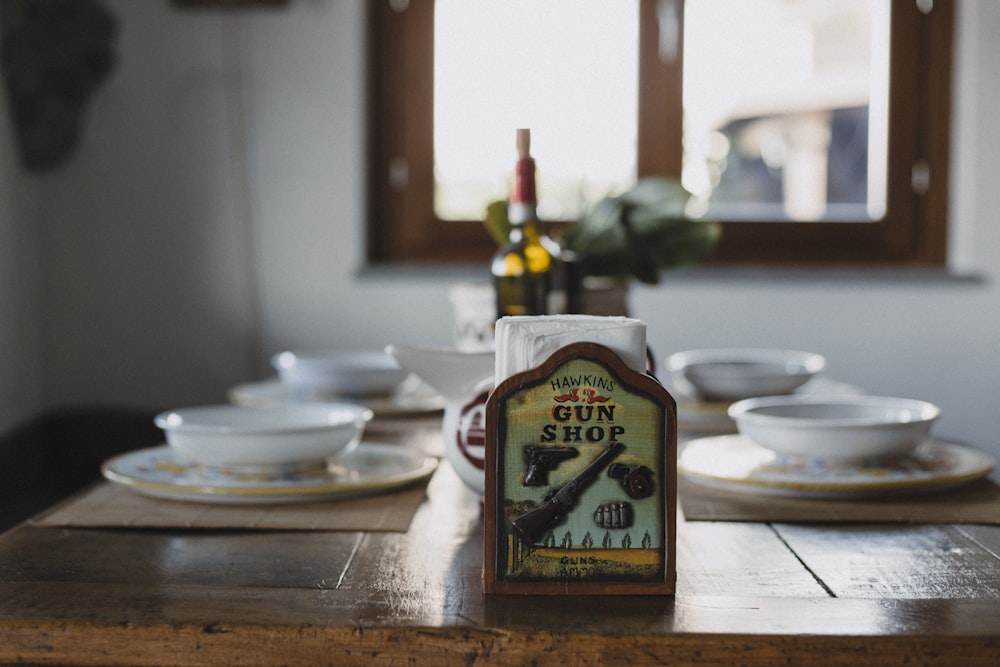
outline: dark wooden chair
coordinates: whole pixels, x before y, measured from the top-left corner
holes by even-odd
[[[100,478],[100,466],[103,461],[118,453],[155,445],[163,441],[163,432],[152,423],[157,411],[130,408],[80,407],[48,411],[0,437],[0,531],[7,529]]]

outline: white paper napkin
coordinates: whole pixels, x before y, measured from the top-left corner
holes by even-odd
[[[536,316],[510,316],[499,319],[496,324],[495,335],[495,385],[514,374],[534,368],[543,362],[555,351],[571,343],[580,342],[591,342],[603,345],[615,352],[627,366],[641,373],[646,372],[646,324],[640,320],[626,317],[581,315],[566,315]]]

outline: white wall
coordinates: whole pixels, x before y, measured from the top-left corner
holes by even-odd
[[[168,2],[111,2],[122,23],[119,66],[92,106],[83,148],[65,168],[40,180],[46,313],[44,397],[49,404],[109,402],[163,407],[224,399],[227,386],[267,375],[267,355],[287,347],[378,347],[389,342],[448,343],[451,317],[445,291],[453,278],[415,274],[401,278],[362,274],[364,225],[363,2],[300,0],[281,10],[177,11]],[[830,360],[830,375],[877,393],[912,396],[939,402],[945,415],[937,432],[1000,452],[1000,411],[993,405],[1000,392],[1000,293],[996,279],[1000,261],[998,116],[1000,81],[989,42],[1000,29],[1000,3],[961,2],[959,57],[954,203],[958,232],[957,261],[983,278],[975,282],[756,275],[668,275],[662,287],[636,289],[632,311],[649,323],[649,339],[660,357],[677,349],[721,345],[787,346],[824,352]]]

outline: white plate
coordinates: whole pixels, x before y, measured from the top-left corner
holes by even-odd
[[[225,468],[204,466],[185,459],[168,446],[149,448],[119,455],[105,462],[101,471],[106,478],[145,495],[169,499],[216,503],[286,503],[336,499],[395,489],[429,477],[437,467],[437,459],[393,445],[364,442],[360,447],[334,464],[265,475],[249,475]]]
[[[679,455],[678,472],[696,482],[713,487],[750,493],[815,498],[860,498],[933,492],[962,485],[988,475],[995,466],[995,460],[986,453],[961,445],[934,440],[923,444],[911,454],[897,459],[891,463],[880,461],[848,465],[780,456],[775,452],[757,445],[742,435],[723,435],[693,440],[684,445]]]
[[[444,405],[444,399],[416,377],[407,379],[395,393],[387,396],[368,396],[357,400],[375,413],[375,418],[398,418],[431,415],[442,412]],[[298,393],[279,379],[271,379],[263,381],[241,384],[233,387],[229,390],[227,398],[232,404],[258,407],[284,404],[294,402],[311,402],[317,399]],[[352,400],[353,399],[340,397],[336,401]]]

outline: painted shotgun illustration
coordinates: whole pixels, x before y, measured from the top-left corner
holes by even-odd
[[[551,527],[560,521],[574,503],[578,495],[593,479],[601,469],[615,459],[625,446],[619,442],[613,442],[588,465],[559,489],[551,492],[545,496],[543,505],[524,514],[514,520],[512,525],[522,541],[528,544],[536,544]]]

